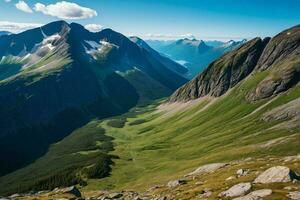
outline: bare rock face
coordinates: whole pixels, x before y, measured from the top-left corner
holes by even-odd
[[[255,101],[273,96],[285,91],[297,84],[300,80],[300,27],[299,25],[282,32],[273,38],[271,40],[266,47],[263,52],[254,71],[258,72],[265,71],[269,70],[270,72],[268,76],[260,82],[256,88],[248,95],[247,99],[251,101]]]
[[[219,194],[220,197],[224,196],[227,197],[237,197],[242,196],[249,192],[252,186],[251,183],[247,182],[245,183],[240,183],[231,187],[231,188]]]
[[[188,174],[187,176],[200,175],[206,173],[210,173],[215,171],[228,165],[227,163],[214,163],[210,164],[204,165],[198,168],[194,171]]]
[[[257,65],[256,70],[261,71],[265,70],[280,62],[288,57],[296,55],[299,55],[300,51],[300,25],[293,27],[284,31],[280,33],[270,40],[270,41],[264,50],[263,53],[260,58]]]
[[[198,76],[177,90],[170,98],[170,102],[183,101],[183,102],[199,98],[206,95],[215,96],[215,97],[223,95],[227,91],[250,74],[254,69],[263,50],[269,40],[269,38],[262,40],[260,38],[256,38],[246,43],[239,48],[221,57],[221,58],[210,64],[206,70]]]
[[[272,190],[268,189],[260,189],[262,190],[257,190],[250,193],[248,195],[232,199],[235,200],[259,200],[263,198],[264,197],[268,196],[272,194]]]
[[[262,184],[271,183],[283,183],[290,182],[294,180],[299,180],[300,177],[293,171],[288,168],[289,167],[279,166],[274,166],[276,167],[272,167],[265,171],[257,177],[254,181],[254,183],[264,183]]]

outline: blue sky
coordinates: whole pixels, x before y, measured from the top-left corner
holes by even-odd
[[[20,4],[20,0],[0,0],[0,29],[7,28],[7,22],[15,23],[35,24],[43,24],[60,19],[64,19],[69,22],[76,22],[84,25],[89,24],[101,25],[105,28],[111,28],[126,35],[137,35],[143,38],[178,38],[187,35],[192,35],[202,39],[215,39],[246,38],[272,36],[285,29],[300,23],[300,0],[71,0],[64,4],[56,4],[62,1],[48,0],[25,0]],[[77,3],[78,9],[71,13],[74,5],[67,4],[69,3]],[[66,10],[56,13],[58,7]],[[40,4],[37,9],[33,9],[38,2]],[[24,9],[24,3],[29,7]],[[21,28],[26,29],[24,24]],[[66,8],[62,6],[60,5],[66,5]],[[84,7],[83,11],[79,9]],[[21,5],[16,7],[16,4]]]

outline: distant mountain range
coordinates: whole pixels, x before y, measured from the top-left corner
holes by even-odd
[[[51,144],[60,140],[68,135],[75,129],[83,125],[93,118],[102,118],[124,113],[134,106],[144,104],[150,101],[167,96],[188,80],[179,75],[185,72],[185,68],[163,56],[146,46],[138,45],[121,34],[109,29],[96,33],[90,32],[80,25],[75,23],[69,24],[63,21],[57,21],[44,26],[23,32],[19,34],[5,35],[0,37],[0,161],[0,175],[8,173],[33,161],[45,152]]]
[[[188,73],[187,77],[192,78],[200,72],[201,72],[214,60],[218,58],[224,54],[238,47],[242,44],[246,42],[246,40],[237,41],[231,40],[227,42],[215,41],[207,41],[192,39],[184,38],[186,39],[182,39],[175,41],[167,41],[147,40],[146,42],[156,50],[162,54],[167,56],[172,59],[185,66],[188,68]]]

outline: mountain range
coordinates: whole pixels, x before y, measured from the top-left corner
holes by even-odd
[[[283,31],[272,38],[254,38],[239,45],[210,63],[207,68],[189,81],[182,77],[186,72],[182,67],[155,51],[141,39],[136,37],[128,38],[109,29],[96,33],[90,33],[80,25],[60,21],[19,34],[0,37],[0,53],[2,66],[0,88],[1,138],[0,142],[1,162],[0,194],[6,196],[17,193],[26,199],[35,198],[52,198],[119,199],[235,199],[258,199],[266,197],[268,199],[291,199],[298,194],[300,165],[299,166],[300,106],[300,24]],[[198,40],[180,40],[180,44],[195,45],[200,52],[211,51],[212,47]],[[56,189],[76,185],[76,188]],[[36,33],[36,37],[28,37]]]
[[[204,70],[210,63],[224,54],[238,47],[242,44],[246,42],[246,40],[237,41],[231,40],[227,42],[215,41],[206,41],[194,39],[185,38],[175,41],[168,41],[170,42],[162,41],[160,42],[156,40],[156,41],[149,40],[145,41],[156,50],[162,54],[167,56],[172,59],[185,66],[188,68],[188,72],[187,77],[190,79],[196,75]]]
[[[57,21],[44,26],[16,34],[5,35],[0,37],[0,127],[1,131],[0,138],[0,160],[3,164],[0,171],[1,176],[33,161],[47,151],[49,145],[60,140],[77,128],[84,125],[93,118],[102,118],[124,113],[134,106],[144,104],[150,101],[167,96],[187,80],[180,75],[181,66],[167,58],[161,56],[153,50],[139,46],[121,34],[109,29],[96,33],[89,32],[83,26],[74,23],[70,24],[63,21]]]

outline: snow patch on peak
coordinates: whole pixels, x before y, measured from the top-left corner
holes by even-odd
[[[91,55],[94,59],[97,59],[96,54],[102,53],[104,52],[106,48],[113,47],[117,47],[118,49],[118,46],[108,42],[104,40],[100,40],[99,42],[87,40],[84,40],[85,43],[89,45],[88,46],[83,44],[84,47],[87,54]]]
[[[53,34],[55,35],[49,36],[43,39],[42,43],[42,47],[40,48],[42,48],[46,47],[52,51],[55,47],[53,44],[53,42],[60,39],[62,37],[58,34]]]

